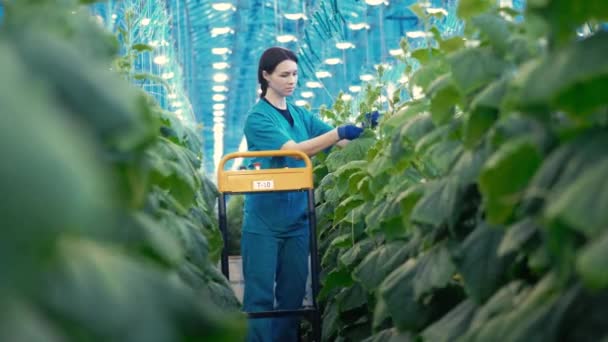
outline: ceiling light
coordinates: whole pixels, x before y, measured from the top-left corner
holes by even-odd
[[[356,46],[350,42],[337,42],[336,44],[336,48],[341,50],[350,49],[348,48],[353,48]]]
[[[353,93],[357,93],[361,91],[361,86],[349,86],[349,91]]]
[[[218,55],[222,55],[231,53],[231,51],[229,48],[221,47],[219,48],[212,48],[212,54]]]
[[[224,110],[225,106],[225,104],[221,103],[217,103],[213,105],[213,110],[217,111]]]
[[[403,50],[399,48],[400,49],[393,49],[389,50],[389,54],[392,56],[400,56],[404,54]]]
[[[143,18],[141,21],[141,25],[144,26],[148,26],[150,24],[151,20],[150,18]]]
[[[322,88],[323,86],[320,82],[312,81],[308,81],[310,82],[306,82],[306,86],[309,88]]]
[[[177,97],[177,95],[173,93],[171,93],[167,95],[167,98],[170,99],[176,99]]]
[[[352,100],[352,96],[349,94],[345,94],[347,93],[343,94],[342,93],[341,99],[344,101],[348,101]]]
[[[224,117],[214,117],[213,120],[213,122],[217,124],[220,123],[224,123]]]
[[[371,6],[375,6],[380,5],[384,3],[385,3],[385,0],[365,0],[365,3]],[[387,5],[388,3],[388,1],[386,1]]]
[[[279,43],[284,43],[293,42],[297,41],[297,39],[294,35],[290,34],[284,34],[282,35],[278,35],[276,38]]]
[[[232,34],[235,32],[229,27],[214,27],[216,28],[212,28],[211,33],[212,37],[215,37],[221,35],[228,34]]]
[[[156,40],[152,41],[151,40],[148,44],[153,47],[157,47],[159,46],[159,42]]]
[[[163,65],[169,62],[169,58],[167,56],[163,55],[158,55],[160,56],[156,56],[153,60],[154,63],[158,65]]]
[[[359,77],[361,81],[368,82],[374,79],[374,76],[370,74],[361,74],[363,75],[359,75],[361,76]]]
[[[112,14],[111,17],[113,19],[117,19],[117,14]]]
[[[180,115],[184,112],[183,111],[182,109],[178,109],[173,112],[179,116],[182,116]]]
[[[365,23],[350,23],[352,24],[348,24],[348,26],[351,30],[355,30],[368,29],[370,28],[369,24]]]
[[[214,3],[212,4],[212,8],[218,11],[224,11],[231,10],[236,10],[236,9],[231,3],[225,2],[217,2],[219,3]]]
[[[215,74],[214,73],[213,79],[215,82],[222,83],[228,80],[228,75],[224,73],[219,72]]]
[[[330,72],[326,71],[318,71],[314,74],[318,77],[316,78],[327,78],[332,76],[332,74]]]
[[[168,73],[163,73],[161,76],[161,78],[166,80],[168,79],[172,79],[174,77],[174,73],[172,72],[166,72]]]
[[[448,14],[447,10],[443,8],[427,8],[426,11],[427,13],[433,15],[431,14],[436,14],[440,13],[444,15],[445,16],[449,15]]]
[[[295,103],[297,106],[304,106],[308,105],[308,102],[305,100],[296,100]]]
[[[222,85],[216,85],[211,89],[215,92],[227,92],[228,90],[228,88],[226,86]]]
[[[305,13],[287,13],[283,16],[289,20],[297,20],[304,19],[306,18],[304,14]]]
[[[213,63],[212,66],[215,69],[222,70],[228,68],[230,65],[226,62],[216,62],[218,63]]]
[[[216,102],[220,102],[226,100],[226,96],[221,94],[215,94],[214,96],[213,94],[212,100]]]
[[[342,63],[342,60],[339,58],[327,58],[324,62],[329,65],[334,65]]]
[[[404,75],[404,76],[401,77],[398,81],[403,84],[406,84],[409,80],[409,78],[408,77]]]
[[[311,91],[304,91],[300,93],[303,98],[310,98],[314,96],[314,93]]]
[[[226,113],[222,110],[217,110],[213,111],[213,116],[216,117],[224,116],[225,114]]]
[[[410,38],[423,38],[429,36],[429,35],[427,32],[423,31],[411,31],[406,33],[406,36]]]

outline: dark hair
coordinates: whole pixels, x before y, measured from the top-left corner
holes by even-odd
[[[258,81],[261,86],[262,91],[260,97],[264,97],[266,94],[268,86],[268,82],[264,79],[263,74],[263,70],[270,74],[274,71],[277,65],[286,60],[292,60],[297,64],[298,60],[295,54],[291,51],[287,49],[280,47],[272,47],[266,50],[265,50],[261,57],[260,56],[258,71]]]

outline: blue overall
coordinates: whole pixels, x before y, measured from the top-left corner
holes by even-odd
[[[241,247],[245,285],[244,298],[244,310],[248,312],[268,311],[276,309],[296,309],[301,307],[305,292],[308,273],[309,235],[307,211],[307,194],[303,192],[279,192],[277,193],[249,194],[245,196],[243,227]],[[333,128],[304,109],[288,103],[288,108],[293,120],[293,126],[273,106],[261,99],[249,112],[244,129],[249,151],[278,150],[288,141],[301,142],[328,132]],[[248,342],[284,342],[297,341],[299,318],[294,317],[284,318],[262,318],[250,319],[247,336]],[[262,168],[304,167],[304,161],[286,157],[257,158],[251,162],[260,162]]]

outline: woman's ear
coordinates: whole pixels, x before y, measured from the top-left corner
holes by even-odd
[[[270,75],[267,71],[263,70],[262,71],[262,75],[264,79],[265,79],[268,83]]]

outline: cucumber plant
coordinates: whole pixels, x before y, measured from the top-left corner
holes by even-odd
[[[604,95],[608,86],[608,33],[597,29],[582,37],[576,31],[583,24],[608,20],[608,4],[601,0],[582,3],[556,0],[529,3],[524,14],[493,6],[495,1],[460,0],[457,13],[465,22],[464,36],[443,37],[438,30],[430,28],[432,38],[425,48],[408,52],[418,69],[406,68],[410,82],[405,90],[421,89],[424,96],[397,102],[384,116],[378,129],[325,156],[315,170],[317,208],[323,275],[322,304],[324,308],[323,338],[328,341],[388,341],[394,339],[428,341],[597,341],[608,337],[605,318],[608,314],[608,246],[606,182],[602,178],[607,173],[608,99]],[[343,104],[333,108],[332,118],[342,118]],[[518,22],[509,19],[520,15]]]
[[[238,340],[244,337],[244,319],[238,312],[238,303],[229,285],[216,266],[222,243],[213,210],[217,194],[214,186],[200,171],[200,142],[194,132],[182,127],[141,90],[110,70],[119,48],[115,37],[99,28],[77,1],[3,1],[4,15],[0,33],[0,109],[3,113],[0,138],[3,161],[0,171],[0,182],[5,196],[0,205],[3,220],[0,243],[0,302],[4,308],[0,314],[0,341],[103,341],[112,340],[131,341]]]

